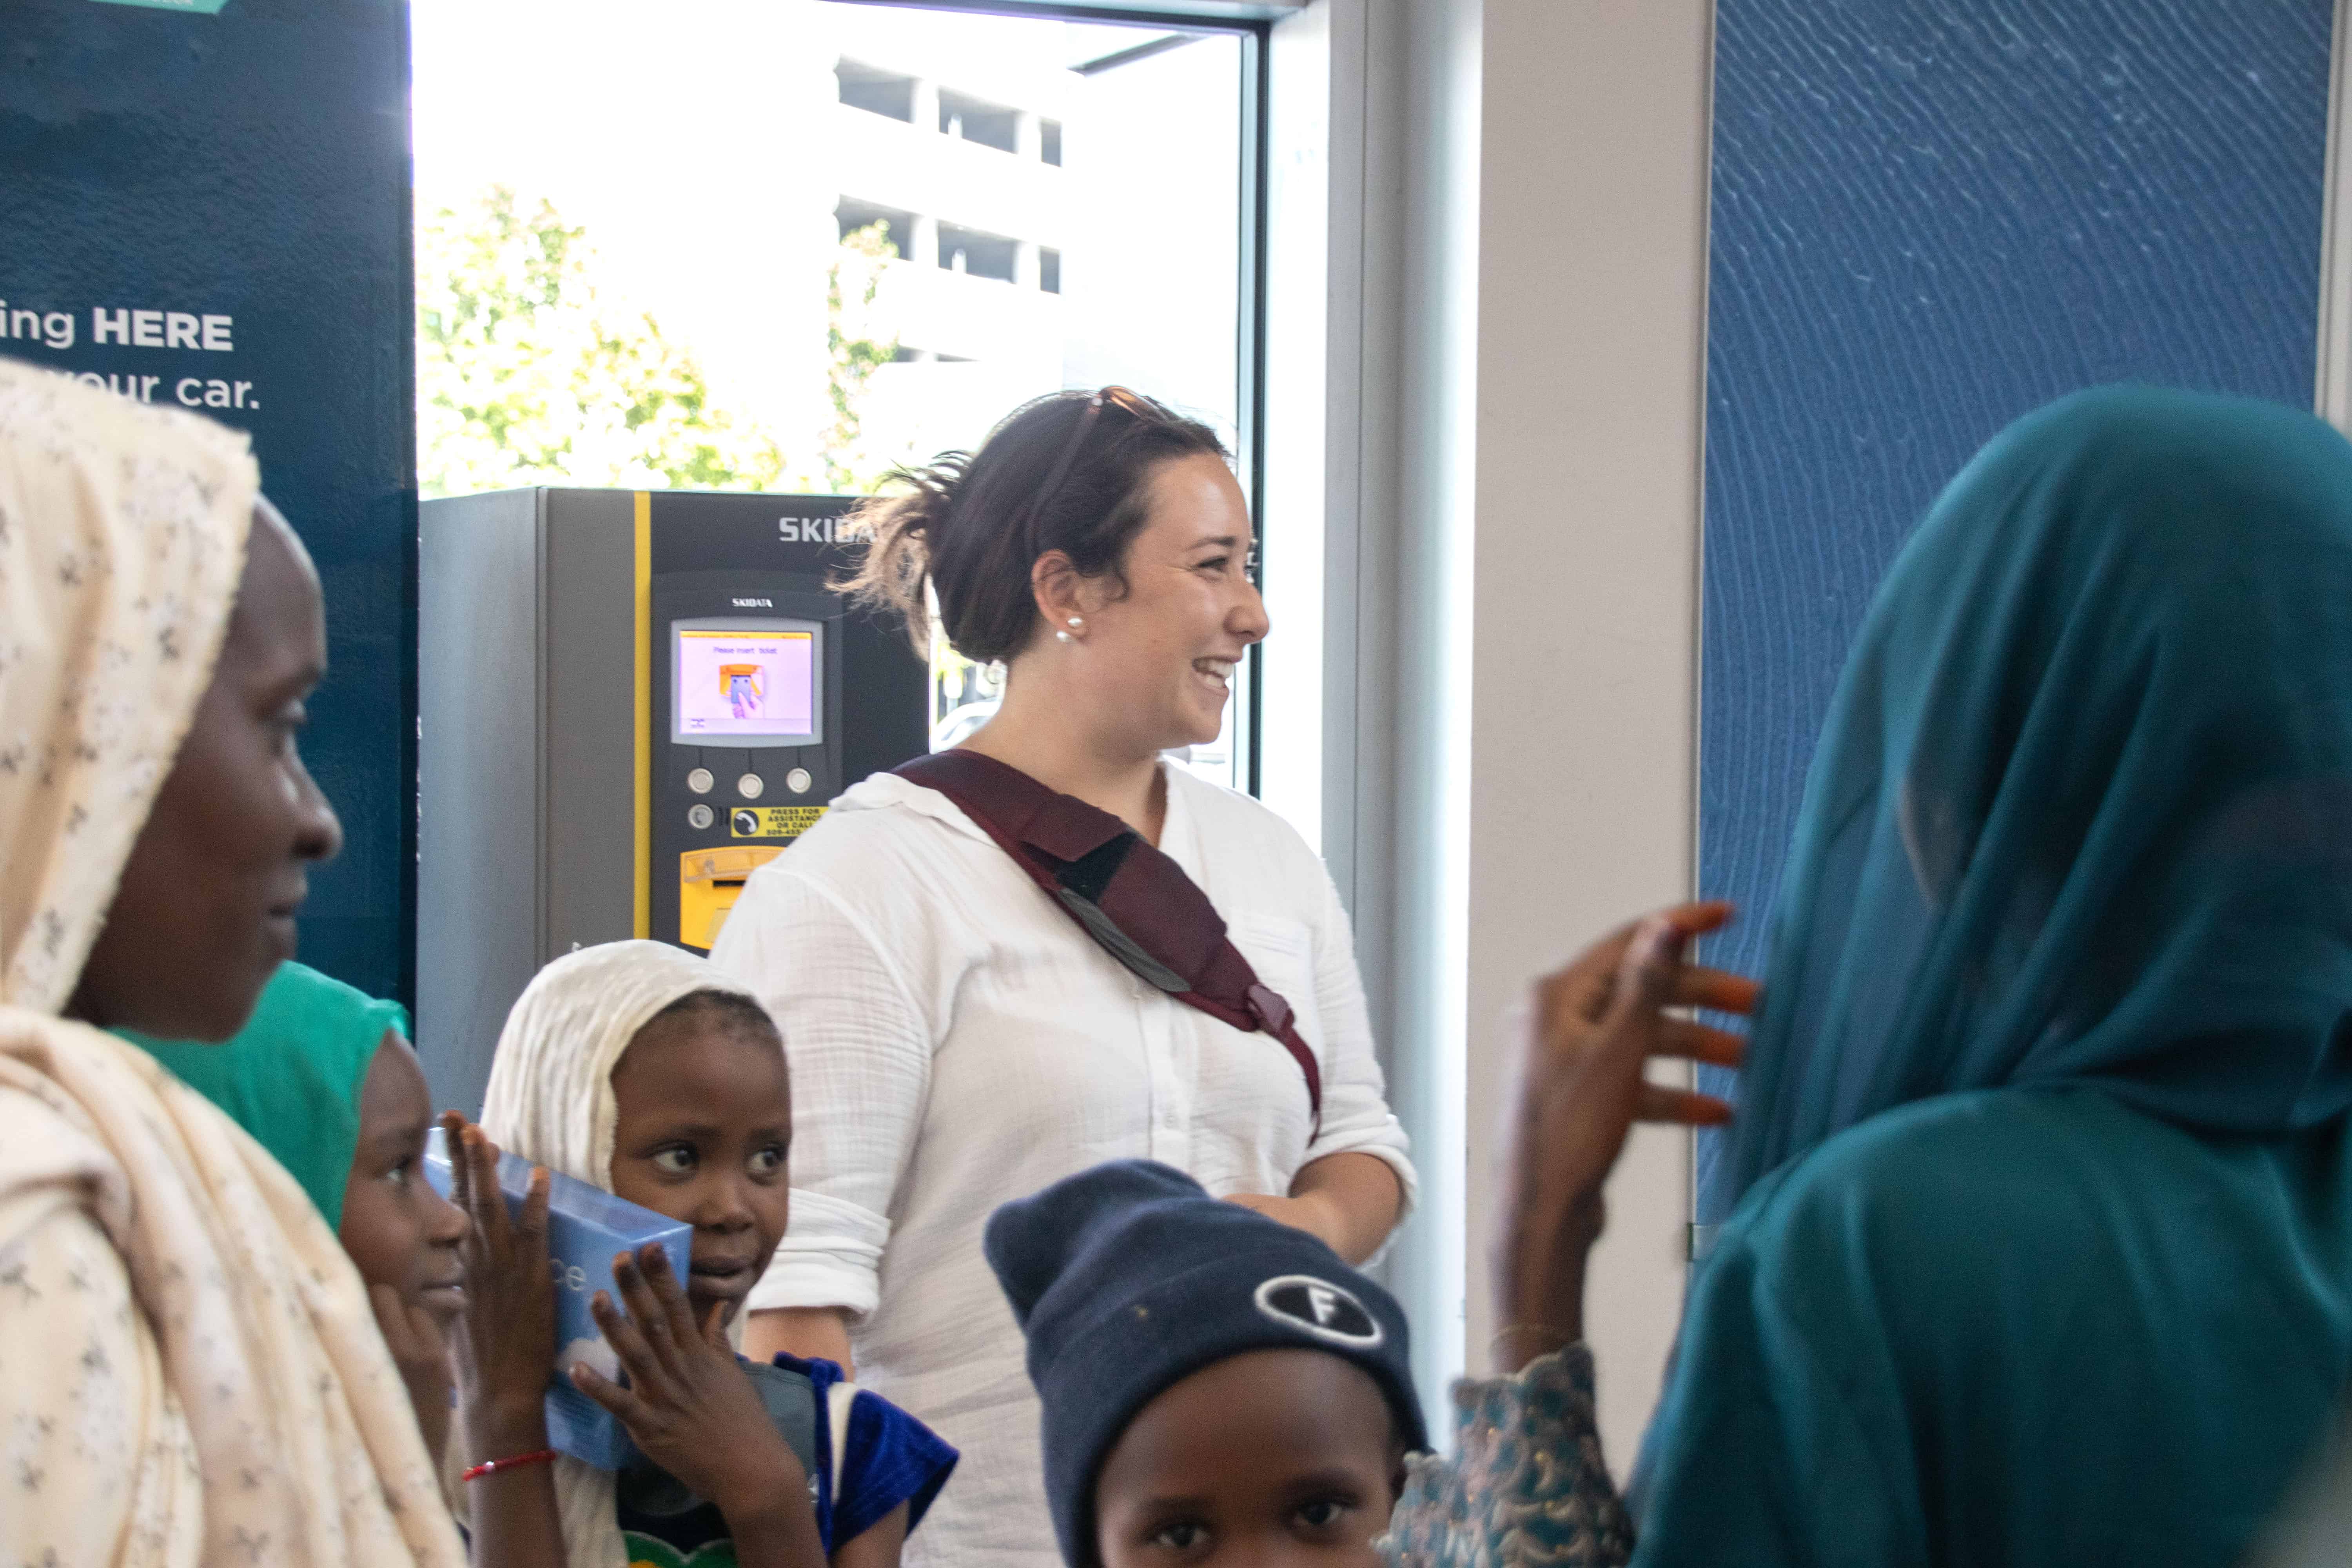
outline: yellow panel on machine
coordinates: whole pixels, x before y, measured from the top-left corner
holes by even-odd
[[[730,810],[730,836],[736,838],[793,838],[806,831],[828,809],[824,806],[739,807]]]
[[[715,942],[751,872],[782,852],[780,846],[744,846],[698,849],[681,854],[679,878],[680,943],[707,952]]]

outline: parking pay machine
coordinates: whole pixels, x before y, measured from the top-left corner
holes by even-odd
[[[928,671],[896,624],[854,607],[826,584],[856,559],[835,534],[854,498],[540,489],[426,501],[420,508],[418,1039],[438,1104],[478,1108],[492,1050],[509,1005],[541,964],[577,947],[637,935],[707,952],[751,871],[785,849],[845,786],[927,750]]]

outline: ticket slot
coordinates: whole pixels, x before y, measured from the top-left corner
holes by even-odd
[[[681,944],[708,952],[716,941],[751,872],[781,853],[781,846],[747,846],[692,850],[679,856],[678,888],[679,927],[677,939]]]

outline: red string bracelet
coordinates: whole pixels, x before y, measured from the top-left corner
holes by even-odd
[[[461,1480],[467,1482],[509,1469],[553,1461],[558,1456],[551,1447],[517,1456],[495,1459],[475,1465],[463,1471]]]

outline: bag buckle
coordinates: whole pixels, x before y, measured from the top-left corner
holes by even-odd
[[[1270,1036],[1280,1037],[1291,1022],[1291,1009],[1285,998],[1261,983],[1252,983],[1245,994],[1245,999],[1250,1012],[1262,1030]]]

